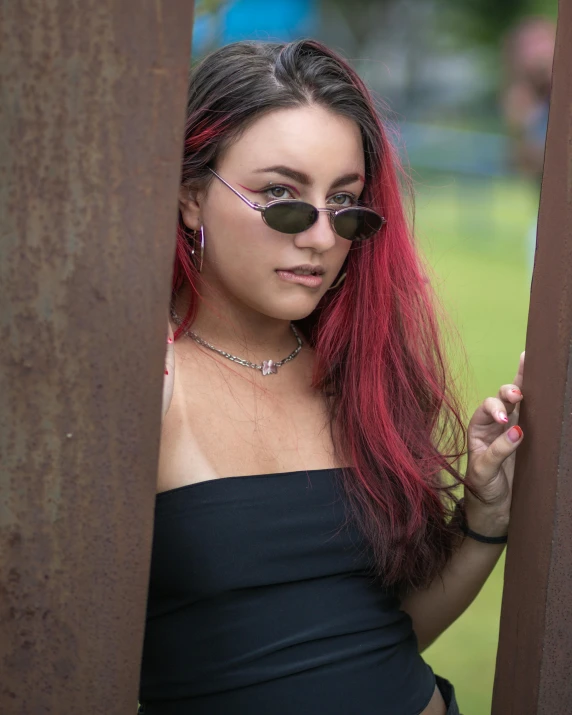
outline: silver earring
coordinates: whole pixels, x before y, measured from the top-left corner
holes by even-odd
[[[339,287],[344,281],[346,277],[347,273],[345,271],[336,282],[335,284],[331,286],[328,290],[333,290]]]
[[[205,238],[203,225],[201,225],[200,230],[200,238],[201,236],[200,244],[199,259],[198,272],[200,273],[202,272],[204,256]],[[193,247],[191,251],[191,255],[195,256],[196,252],[196,245],[197,231],[193,231],[193,241],[194,239]]]

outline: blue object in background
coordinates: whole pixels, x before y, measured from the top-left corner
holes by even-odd
[[[303,37],[314,36],[319,25],[319,17],[318,0],[231,0],[223,4],[217,13],[197,16],[193,32],[193,56],[200,56],[210,49],[233,42],[248,39],[287,41]]]

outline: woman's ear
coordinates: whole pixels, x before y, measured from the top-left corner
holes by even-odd
[[[199,191],[187,186],[181,185],[179,192],[179,207],[183,221],[186,227],[194,231],[198,231],[201,225],[199,197]]]

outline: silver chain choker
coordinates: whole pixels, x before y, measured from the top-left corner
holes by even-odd
[[[217,348],[204,340],[190,330],[184,330],[183,333],[202,346],[217,353],[226,358],[240,365],[261,371],[263,376],[277,373],[279,367],[292,360],[296,357],[302,348],[303,343],[293,323],[289,324],[299,344],[293,352],[281,361],[275,362],[272,360],[266,360],[260,365],[240,358]],[[171,307],[171,316],[176,325],[180,326],[183,322]]]

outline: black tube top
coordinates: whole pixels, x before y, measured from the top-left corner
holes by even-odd
[[[298,472],[225,478],[180,487],[157,495],[145,638],[141,673],[140,698],[144,715],[418,715],[429,703],[436,684],[434,673],[420,656],[410,617],[400,610],[396,597],[372,583],[370,554],[354,527],[347,525],[338,469]]]

